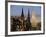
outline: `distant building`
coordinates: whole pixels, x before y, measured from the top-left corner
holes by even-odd
[[[41,21],[37,18],[39,17],[35,17],[37,16],[35,12],[33,11],[32,10],[32,15],[31,19],[32,27],[37,27],[37,24]]]

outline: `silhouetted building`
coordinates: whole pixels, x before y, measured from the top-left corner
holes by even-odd
[[[21,19],[24,20],[24,18],[23,7],[22,10]]]
[[[28,15],[27,19],[26,28],[27,30],[31,30],[31,26],[30,17],[30,13],[28,8]]]
[[[30,21],[30,13],[28,8],[28,16],[27,19],[29,23]]]

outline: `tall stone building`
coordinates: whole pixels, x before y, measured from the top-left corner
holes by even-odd
[[[24,31],[24,16],[23,9],[22,7],[22,11],[20,19],[21,23],[20,27],[20,31]]]
[[[30,13],[28,8],[28,16],[27,19],[29,23],[30,21]]]
[[[31,30],[31,26],[30,17],[30,13],[28,8],[28,12],[27,21],[26,26],[27,30]]]
[[[24,20],[24,17],[23,8],[22,8],[21,19]]]
[[[31,19],[32,27],[36,27],[37,25],[37,21],[36,14],[33,10],[32,13],[32,18]]]

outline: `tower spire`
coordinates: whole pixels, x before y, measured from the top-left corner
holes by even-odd
[[[23,8],[22,8],[21,19],[24,20],[24,17]]]
[[[28,21],[30,21],[30,13],[28,8]]]
[[[22,12],[21,17],[24,17],[23,9],[22,7]]]

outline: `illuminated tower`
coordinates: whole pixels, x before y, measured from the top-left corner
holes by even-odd
[[[37,22],[36,15],[34,11],[32,11],[32,18],[31,19],[32,27],[36,27],[37,26]]]

